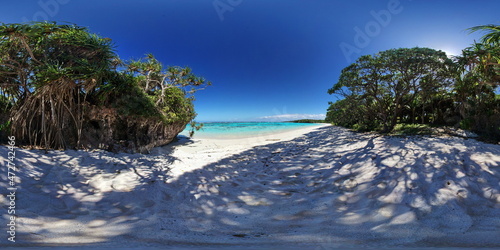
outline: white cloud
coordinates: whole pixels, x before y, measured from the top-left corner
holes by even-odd
[[[289,121],[303,119],[325,119],[325,114],[279,114],[281,115],[265,116],[257,118],[260,120],[269,121]]]

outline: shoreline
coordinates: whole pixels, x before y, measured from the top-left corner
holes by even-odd
[[[269,130],[245,131],[238,132],[232,131],[224,133],[220,132],[207,132],[203,131],[204,127],[199,131],[195,131],[193,139],[213,139],[217,140],[221,139],[225,140],[240,139],[254,138],[265,137],[273,135],[277,135],[293,131],[324,126],[332,126],[328,123],[308,123],[304,123],[299,126],[287,128],[277,128]],[[262,123],[275,124],[276,122],[245,122],[248,123],[254,123],[258,124]],[[183,131],[178,135],[185,137],[189,137],[185,131]],[[285,122],[278,122],[279,123],[283,123],[295,125],[297,123]],[[231,124],[234,122],[220,122],[223,123]],[[308,131],[307,129],[303,131]]]
[[[500,146],[454,137],[411,137],[401,138],[355,133],[336,126],[321,126],[249,139],[186,139],[155,149],[148,155],[120,153],[116,154],[104,151],[50,151],[17,149],[16,154],[20,180],[18,198],[16,202],[19,244],[32,246],[65,245],[112,247],[209,247],[224,246],[234,248],[249,246],[291,247],[303,245],[307,248],[354,247],[500,247],[500,241],[496,236],[500,230]],[[0,192],[5,193],[6,183],[0,182]],[[1,146],[0,154],[5,156],[8,148]],[[5,205],[7,200],[0,195],[0,204]],[[0,246],[17,246],[1,241]],[[4,176],[7,169],[0,169],[0,175]]]
[[[314,131],[318,129],[331,126],[328,123],[323,125],[311,126],[301,128],[297,128],[272,134],[266,133],[262,133],[252,137],[230,138],[222,138],[218,139],[212,138],[183,138],[178,141],[165,146],[157,148],[150,152],[154,154],[171,154],[173,158],[181,159],[172,163],[172,168],[171,172],[174,179],[183,174],[198,169],[222,159],[245,151],[257,146],[261,146],[269,144],[288,141]]]
[[[241,144],[240,141],[248,141],[249,145],[247,146],[255,145],[259,143],[264,143],[267,141],[277,141],[290,140],[308,133],[316,129],[324,127],[333,126],[330,124],[319,124],[317,125],[312,125],[304,127],[293,128],[287,129],[283,129],[276,132],[275,131],[259,132],[250,132],[238,135],[234,134],[226,135],[219,135],[203,136],[197,137],[196,132],[192,139],[182,134],[178,141],[183,141],[187,140],[201,142],[206,141],[225,142],[223,141],[232,142],[236,142],[233,144]],[[163,147],[175,146],[178,145],[178,142],[174,142]]]

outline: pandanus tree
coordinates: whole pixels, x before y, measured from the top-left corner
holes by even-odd
[[[169,143],[196,115],[193,104],[194,92],[210,84],[205,79],[195,76],[189,68],[175,67],[164,67],[153,55],[149,55],[144,59],[123,63],[114,52],[111,40],[91,33],[85,28],[74,25],[63,25],[45,22],[37,22],[26,24],[0,24],[0,105],[0,136],[4,136],[6,115],[11,129],[10,134],[15,135],[18,143],[47,148],[88,148],[95,147],[113,150],[121,150],[146,152],[152,147]]]
[[[138,80],[138,84],[146,94],[152,98],[155,104],[160,110],[164,112],[167,117],[171,119],[177,118],[178,119],[189,120],[193,119],[195,114],[192,110],[192,102],[194,99],[194,93],[212,84],[201,77],[196,76],[189,67],[170,66],[166,67],[151,54],[147,54],[145,58],[138,60],[132,60],[125,64],[126,72],[134,77]],[[187,99],[183,102],[171,103],[176,98],[170,98],[176,95],[186,95]],[[182,114],[186,114],[184,117]]]
[[[484,25],[470,28],[470,32],[486,31],[486,34],[482,36],[481,43],[475,45],[464,50],[464,57],[466,61],[466,64],[469,63],[469,70],[475,71],[483,77],[482,82],[492,85],[493,87],[497,87],[500,83],[500,25]]]
[[[4,24],[0,26],[0,84],[1,94],[12,102],[11,119],[12,133],[19,138],[24,138],[31,145],[37,145],[52,148],[66,148],[68,133],[73,133],[71,144],[78,145],[81,136],[84,110],[86,106],[86,98],[91,94],[110,76],[114,57],[112,41],[90,33],[84,28],[73,25],[62,25],[48,22],[27,24]]]
[[[460,104],[460,112],[463,118],[463,127],[492,135],[500,136],[500,108],[500,104],[495,95],[500,83],[500,26],[492,25],[484,25],[470,28],[470,32],[486,31],[480,42],[473,45],[463,50],[461,55],[456,58],[459,67],[457,71],[457,77],[455,89],[457,100]]]
[[[497,25],[491,24],[489,25],[482,25],[469,28],[469,31],[474,32],[481,31],[486,32],[486,34],[482,36],[481,41],[482,39],[482,43],[486,44],[495,45],[500,45],[500,25]]]

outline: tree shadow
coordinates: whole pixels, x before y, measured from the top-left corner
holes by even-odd
[[[5,239],[0,244],[6,246],[41,245],[64,245],[70,242],[78,242],[82,244],[97,242],[103,242],[132,230],[134,225],[148,219],[135,216],[142,213],[154,204],[155,197],[150,194],[150,189],[166,179],[169,166],[176,159],[168,154],[160,155],[127,154],[123,153],[115,154],[101,150],[87,151],[78,150],[54,151],[16,149],[16,165],[18,169],[15,173],[17,177],[16,184],[16,201],[17,228],[16,243],[11,244]],[[1,194],[7,193],[8,184],[6,178],[7,174],[7,168],[1,168],[0,173],[1,178],[0,189]],[[7,155],[7,148],[2,146],[0,150],[1,155]],[[6,200],[2,199],[2,204],[6,204]],[[3,218],[8,219],[4,214]]]
[[[327,127],[288,142],[282,142],[256,147],[237,155],[206,166],[201,170],[183,175],[177,182],[181,183],[189,199],[184,199],[178,210],[183,212],[184,223],[190,230],[216,236],[226,235],[225,241],[230,241],[231,237],[244,238],[250,241],[319,242],[335,244],[361,243],[385,246],[389,244],[418,244],[460,246],[477,246],[477,242],[456,238],[460,235],[474,235],[477,231],[486,232],[485,238],[499,232],[500,220],[485,222],[484,218],[498,218],[499,170],[500,158],[488,157],[500,155],[500,147],[456,138],[443,138],[387,137],[370,134],[357,134],[342,129]],[[499,246],[500,242],[496,237],[481,241],[481,246]]]
[[[38,173],[58,176],[52,177],[34,176],[22,171],[18,200],[23,228],[19,236],[22,244],[41,245],[75,242],[86,245],[104,245],[119,241],[153,245],[228,246],[253,244],[272,246],[302,244],[320,249],[347,246],[466,246],[477,247],[478,237],[482,240],[481,246],[500,247],[500,240],[494,236],[500,230],[499,187],[500,146],[452,137],[444,138],[391,137],[356,133],[336,127],[324,127],[293,140],[258,146],[207,165],[200,169],[185,173],[176,179],[169,177],[168,166],[177,159],[170,156],[172,148],[160,148],[149,156],[124,154],[114,156],[101,152],[71,152],[51,153],[50,158],[37,151],[21,151],[18,158],[36,160],[28,163]],[[103,187],[95,186],[106,181],[91,178],[107,178],[114,175],[113,182]],[[86,178],[85,173],[98,170],[103,174]],[[56,183],[32,183],[37,180],[60,180]],[[59,235],[59,239],[47,239],[43,235]],[[62,167],[58,172],[50,168],[72,165],[76,168]],[[64,227],[64,223],[68,224],[65,232],[56,231]],[[68,228],[79,224],[83,229]],[[193,141],[184,141],[179,145],[185,145]],[[80,183],[79,178],[89,183]]]

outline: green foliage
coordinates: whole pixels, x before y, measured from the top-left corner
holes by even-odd
[[[11,122],[12,121],[8,120],[9,113],[13,106],[12,101],[8,100],[5,96],[0,96],[0,135],[4,135],[10,133],[10,128]],[[0,138],[1,142],[2,138]]]
[[[10,131],[10,127],[11,123],[10,121],[7,121],[1,124],[0,125],[0,131],[4,132],[6,131]]]
[[[330,104],[326,117],[325,121],[326,121],[338,126],[342,126],[352,128],[357,124],[358,127],[362,127],[364,129],[374,129],[378,123],[370,117],[374,114],[366,112],[366,106],[363,102],[363,100],[354,100],[350,97],[346,97],[346,98]],[[361,123],[364,126],[360,126]]]
[[[165,97],[165,101],[162,105],[161,108],[165,115],[167,122],[170,123],[181,122],[186,124],[195,118],[196,114],[194,111],[194,106],[191,99],[185,97],[185,92],[177,87],[171,87],[166,89],[164,93]],[[157,102],[161,97],[161,93],[158,93],[155,98]]]
[[[469,118],[466,118],[460,121],[460,128],[464,129],[471,130],[474,128],[474,121],[471,117],[467,117]]]
[[[174,123],[178,122],[187,123],[194,119],[196,115],[193,104],[195,92],[212,84],[203,78],[193,74],[190,68],[186,67],[170,66],[165,68],[152,54],[148,54],[145,58],[138,60],[132,60],[125,64],[125,73],[130,76],[136,79],[137,85],[151,100],[158,109],[164,119],[168,123]]]
[[[0,114],[5,114],[9,112],[12,109],[14,101],[11,99],[10,101],[9,98],[7,96],[1,95],[0,96]]]
[[[484,31],[488,32],[481,38],[482,42],[482,43],[500,45],[500,25],[495,25],[491,24],[489,25],[485,25],[477,26],[470,28],[469,29],[470,32]]]
[[[348,128],[354,129],[352,130],[359,132],[364,132],[376,130],[374,127],[369,125],[370,124],[362,123],[357,123]]]
[[[432,102],[433,98],[442,97],[452,82],[454,65],[444,52],[426,48],[403,48],[384,51],[374,55],[361,56],[356,62],[343,69],[338,82],[327,93],[341,95],[344,99],[335,103],[331,104],[327,114],[328,120],[340,125],[350,127],[356,125],[359,129],[366,130],[380,129],[385,132],[390,132],[397,123],[407,119],[415,121],[419,115],[422,121],[431,113],[436,111],[436,105]],[[409,109],[413,112],[404,112]],[[417,109],[423,112],[417,113]]]
[[[99,106],[104,107],[111,107],[116,109],[121,116],[157,117],[162,118],[161,113],[155,105],[153,99],[149,96],[138,86],[136,78],[122,73],[116,72],[113,77],[108,79],[109,81],[102,85],[96,93],[92,96],[95,100],[94,103]]]
[[[189,137],[193,137],[196,130],[197,131],[198,131],[203,128],[204,124],[202,123],[198,123],[193,120],[190,124],[191,129],[190,129],[189,133]]]
[[[176,87],[183,90],[188,97],[194,99],[193,94],[197,91],[207,86],[211,85],[211,82],[205,80],[204,78],[194,75],[189,67],[170,66],[166,68],[151,54],[147,54],[145,58],[138,60],[131,60],[126,65],[126,72],[131,75],[136,77],[138,80],[138,84],[146,93],[151,94],[158,95],[157,104],[161,105],[166,102],[166,90],[171,87]]]
[[[462,128],[472,130],[484,137],[500,139],[500,99],[498,93],[500,82],[500,25],[484,25],[471,28],[471,32],[486,31],[480,42],[464,49],[462,55],[449,60],[443,52],[424,48],[400,49],[387,50],[374,55],[361,56],[355,63],[343,69],[339,80],[328,92],[345,98],[330,104],[326,120],[335,124],[363,131],[368,130],[380,130],[386,132],[394,130],[396,134],[428,134],[427,125],[458,125]]]
[[[37,22],[28,24],[6,24],[0,25],[0,92],[5,98],[14,102],[11,109],[12,132],[20,142],[52,148],[65,148],[68,144],[79,145],[87,97],[98,88],[111,70],[111,61],[115,56],[110,41],[89,33],[86,29],[72,25],[59,25],[55,23],[43,22]]]
[[[121,117],[128,120],[138,117],[156,118],[167,126],[171,124],[186,124],[196,116],[193,104],[194,92],[211,84],[204,79],[193,74],[190,69],[174,66],[164,69],[162,64],[152,55],[147,55],[145,59],[123,63],[114,52],[114,45],[111,40],[91,33],[85,28],[74,25],[60,25],[54,22],[35,22],[24,24],[0,24],[0,116],[8,116],[13,134],[23,143],[51,148],[79,147],[85,121],[92,107],[110,108],[116,110]]]
[[[463,118],[460,124],[462,128],[472,130],[484,136],[500,139],[500,102],[497,97],[498,87],[500,84],[500,26],[491,25],[475,26],[470,29],[472,32],[479,31],[484,31],[488,32],[482,38],[480,43],[476,43],[469,47],[463,50],[462,55],[456,58],[459,66],[454,92],[456,93],[456,100],[459,105],[460,114]]]
[[[423,124],[397,124],[392,132],[392,134],[397,135],[429,135],[433,133],[431,128],[429,125]]]

